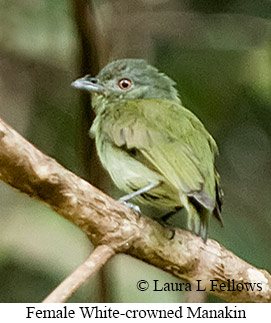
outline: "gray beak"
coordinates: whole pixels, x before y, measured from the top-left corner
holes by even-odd
[[[97,83],[97,79],[94,77],[89,76],[91,75],[87,75],[74,81],[71,85],[72,86],[78,89],[93,92],[104,92],[104,87],[98,84]]]

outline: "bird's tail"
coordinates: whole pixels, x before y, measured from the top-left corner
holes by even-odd
[[[210,216],[210,211],[202,207],[201,207],[199,211],[193,204],[188,202],[187,205],[186,209],[188,214],[187,213],[187,218],[188,222],[187,223],[188,229],[196,234],[196,235],[201,236],[201,237],[206,243],[207,237],[209,220]]]

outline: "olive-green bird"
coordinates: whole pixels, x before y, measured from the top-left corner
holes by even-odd
[[[188,219],[188,228],[206,240],[209,218],[212,213],[222,223],[220,214],[222,193],[220,186],[219,176],[214,166],[214,159],[217,152],[217,146],[214,140],[197,117],[191,112],[183,107],[176,90],[174,81],[141,59],[121,59],[112,62],[103,68],[95,78],[88,75],[75,81],[71,84],[76,88],[89,91],[92,95],[92,105],[96,113],[96,117],[90,130],[91,136],[95,137],[98,155],[104,167],[109,173],[115,184],[122,190],[128,194],[120,199],[124,203],[133,198],[142,203],[173,213],[182,208],[186,208]]]

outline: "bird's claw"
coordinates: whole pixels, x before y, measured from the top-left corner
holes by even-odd
[[[140,206],[138,206],[134,204],[129,202],[123,201],[120,200],[120,202],[124,205],[128,207],[134,211],[141,215],[141,211],[139,207]]]
[[[164,228],[168,231],[169,235],[168,234],[168,239],[171,240],[175,237],[175,230],[172,226],[167,223],[166,222],[164,218],[162,217],[163,218],[157,219],[157,222]]]

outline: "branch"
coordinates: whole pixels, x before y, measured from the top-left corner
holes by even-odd
[[[201,280],[201,288],[229,302],[271,302],[271,278],[270,274],[247,263],[229,251],[212,239],[208,239],[206,244],[198,237],[187,231],[177,229],[173,240],[168,238],[169,232],[155,221],[145,216],[140,216],[120,203],[114,200],[85,181],[63,167],[54,160],[41,152],[0,119],[0,179],[13,187],[30,196],[45,202],[56,212],[72,222],[84,231],[95,246],[104,245],[110,246],[114,252],[120,252],[128,254],[149,263],[193,284]],[[256,288],[252,291],[245,288],[241,291],[231,291],[224,287],[211,289],[212,280],[217,280],[217,285],[224,284],[232,289],[232,281],[243,286],[247,283],[258,283],[262,290]]]
[[[81,265],[69,276],[50,294],[43,300],[43,303],[61,302],[65,302],[70,296],[84,284],[90,276],[100,269],[115,253],[111,247],[107,245],[100,245],[94,249],[94,250],[83,264]]]

